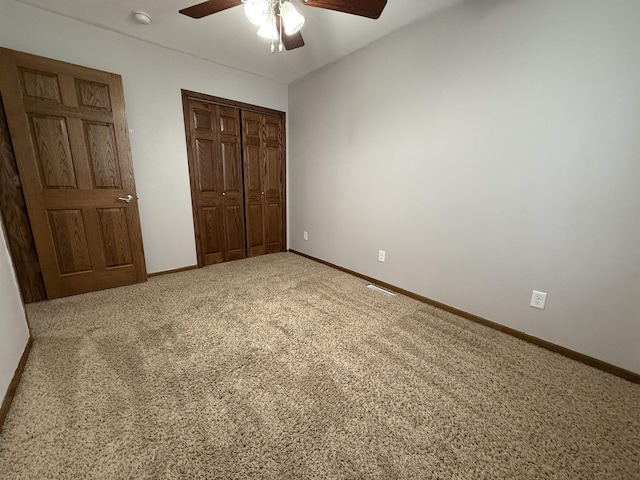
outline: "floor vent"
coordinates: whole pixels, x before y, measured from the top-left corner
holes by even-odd
[[[372,284],[367,285],[367,289],[368,288],[375,291],[383,294],[389,296],[395,296],[395,294],[394,293],[377,286]]]

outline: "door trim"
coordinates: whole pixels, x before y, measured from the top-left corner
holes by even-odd
[[[206,103],[214,104],[229,107],[238,108],[242,110],[282,117],[284,121],[286,118],[286,113],[281,111],[237,101],[182,89],[182,93],[183,107],[184,107],[185,100],[191,99]]]

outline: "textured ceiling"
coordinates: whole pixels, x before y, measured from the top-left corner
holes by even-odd
[[[179,9],[198,3],[203,0],[16,0],[16,1],[182,52],[217,63],[255,74],[287,84],[309,73],[373,42],[431,13],[462,0],[390,0],[380,18],[376,20],[305,6],[299,0],[295,0],[300,12],[304,14],[307,20],[302,32],[306,45],[301,48],[287,52],[270,54],[270,41],[257,37],[255,27],[247,20],[241,7],[237,7],[197,20],[178,14]],[[132,12],[137,10],[144,11],[152,17],[152,25],[144,26],[136,23],[132,17]]]

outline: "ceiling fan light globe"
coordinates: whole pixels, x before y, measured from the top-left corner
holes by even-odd
[[[266,0],[247,0],[244,4],[245,13],[248,19],[254,24],[260,26],[264,25],[267,21],[268,4]]]
[[[269,22],[265,22],[258,30],[257,34],[261,37],[277,42],[279,40],[279,36],[278,32],[273,23]]]
[[[299,13],[290,1],[287,1],[282,4],[280,11],[281,17],[284,24],[284,29],[286,34],[289,35],[297,33],[301,29],[305,22],[305,17]]]

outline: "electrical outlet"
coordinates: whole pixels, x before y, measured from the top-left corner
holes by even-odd
[[[386,254],[384,250],[379,250],[379,256],[378,258],[379,262],[385,262],[385,258]]]
[[[306,242],[308,239],[308,235],[307,231],[303,231],[303,238]]]
[[[531,298],[530,306],[536,308],[540,309],[544,309],[545,307],[547,293],[534,290],[533,290]]]

